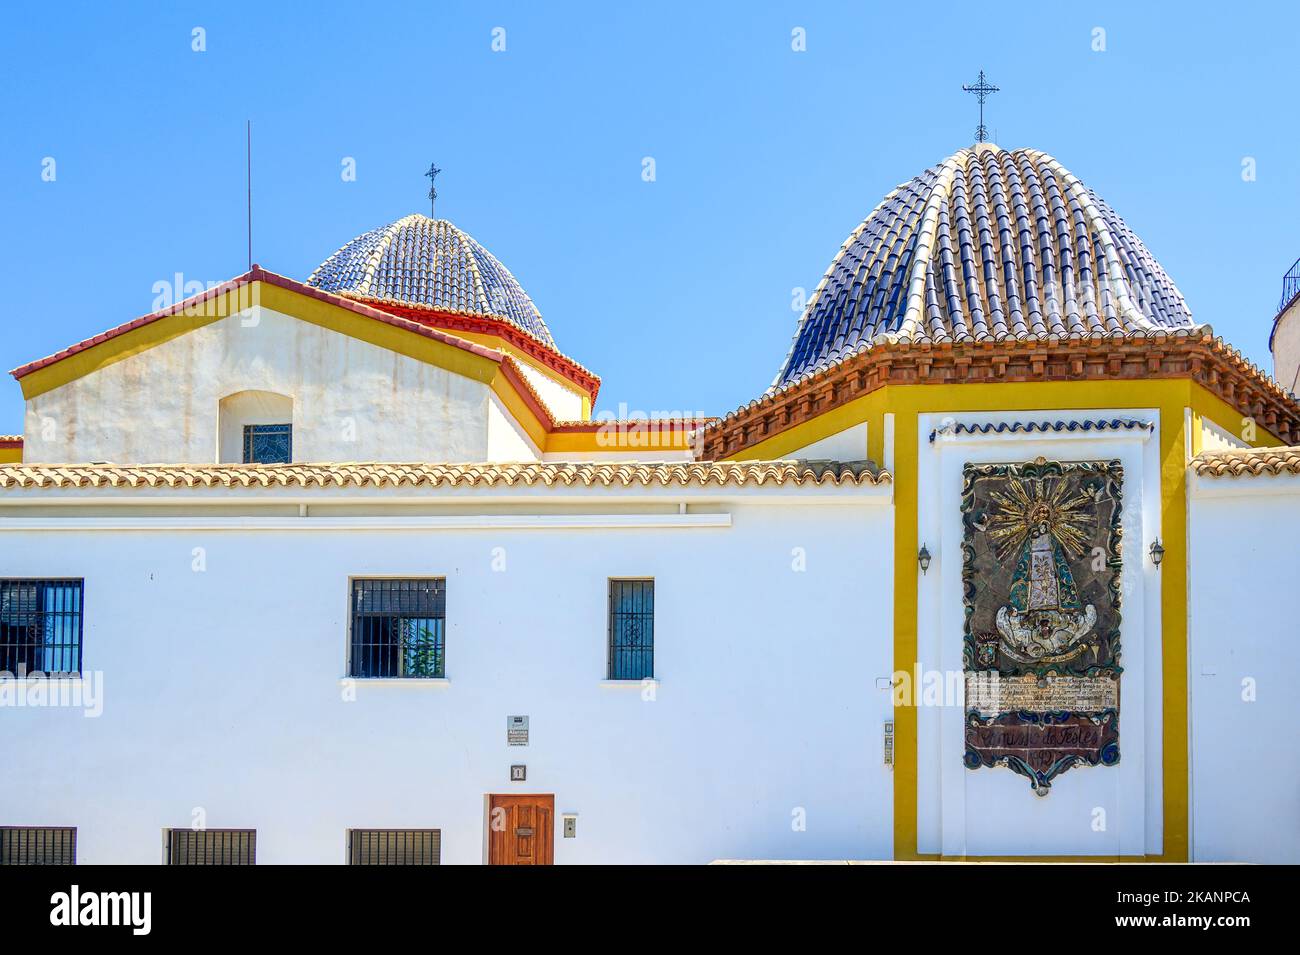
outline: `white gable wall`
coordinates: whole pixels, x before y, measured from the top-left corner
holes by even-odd
[[[24,454],[26,463],[110,461],[116,463],[212,463],[218,460],[219,404],[224,397],[249,390],[277,393],[293,399],[293,455],[296,461],[480,461],[488,459],[489,386],[441,368],[268,309],[259,305],[117,362],[27,401]]]

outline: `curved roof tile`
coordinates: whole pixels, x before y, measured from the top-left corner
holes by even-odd
[[[1290,447],[1228,450],[1202,453],[1192,460],[1191,467],[1195,474],[1208,477],[1275,476],[1287,474],[1300,474],[1300,448]]]
[[[1049,155],[1035,150],[1007,150],[985,143],[960,152],[893,190],[845,241],[808,304],[773,388],[778,388],[843,359],[877,340],[958,341],[1108,334],[1196,328],[1187,305],[1171,279],[1118,214]]]
[[[454,313],[502,319],[555,349],[555,343],[537,308],[510,271],[479,243],[449,221],[413,214],[356,237],[328,258],[308,277],[307,284],[327,291],[366,300],[418,306]]]
[[[0,490],[39,488],[211,488],[448,487],[543,486],[549,487],[824,486],[867,486],[889,483],[892,477],[869,462],[777,461],[664,463],[508,463],[498,464],[378,463],[238,465],[0,465]]]

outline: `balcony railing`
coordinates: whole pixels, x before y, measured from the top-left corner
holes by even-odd
[[[1283,277],[1283,289],[1281,298],[1278,308],[1279,313],[1287,307],[1300,292],[1300,259],[1298,259]]]

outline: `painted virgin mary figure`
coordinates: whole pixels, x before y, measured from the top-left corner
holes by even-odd
[[[988,527],[1000,560],[1015,559],[1008,604],[999,608],[995,618],[1004,653],[1026,663],[1049,663],[1067,660],[1082,653],[1089,644],[1087,639],[1097,621],[1096,607],[1081,603],[1068,560],[1081,557],[1093,518],[1083,509],[1095,503],[1093,496],[1083,491],[1070,495],[1065,481],[1046,478],[1009,481],[1007,494],[993,494],[997,510]]]

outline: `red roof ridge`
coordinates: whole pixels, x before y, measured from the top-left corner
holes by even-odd
[[[514,356],[507,354],[503,356],[502,367],[506,378],[519,394],[532,413],[536,416],[548,433],[555,429],[556,420],[553,413],[542,397],[523,372],[522,365]]]
[[[378,321],[475,354],[499,363],[504,356],[502,352],[357,301],[312,287],[254,264],[249,271],[218,285],[164,308],[137,318],[77,343],[51,355],[23,365],[9,372],[16,380],[21,378],[135,329],[185,311],[236,289],[259,281],[326,302]]]
[[[598,395],[601,382],[601,377],[552,346],[502,318],[389,300],[374,297],[346,296],[351,300],[367,304],[386,312],[404,317],[423,316],[455,329],[497,335],[588,392],[593,403]]]

